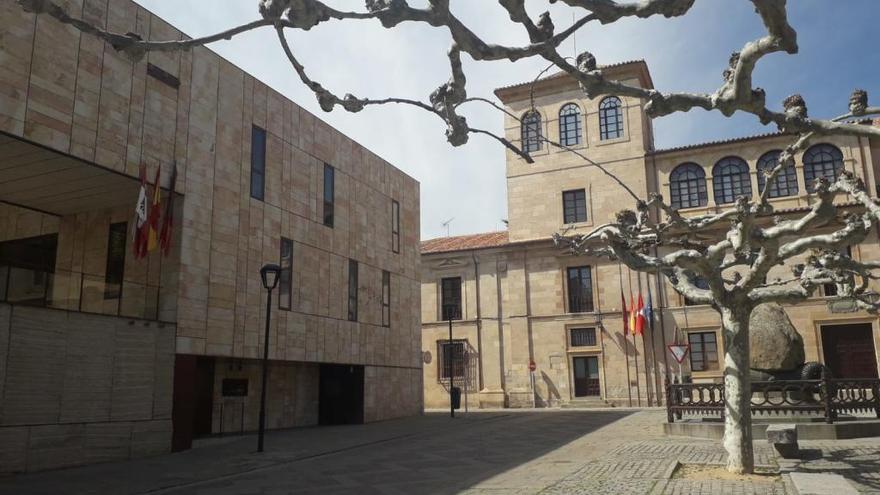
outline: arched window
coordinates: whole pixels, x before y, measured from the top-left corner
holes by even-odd
[[[616,139],[623,136],[623,118],[620,99],[614,96],[609,96],[601,101],[599,108],[600,132],[600,140]]]
[[[778,173],[774,182],[770,184],[770,188],[768,197],[772,198],[796,195],[798,191],[796,172],[794,165],[790,164]],[[778,149],[766,153],[760,157],[757,163],[757,176],[759,193],[763,192],[767,179],[766,175],[774,169],[778,164],[778,159],[781,153]]]
[[[570,103],[563,106],[559,113],[559,135],[560,144],[567,146],[572,146],[580,144],[581,140],[581,116],[579,107],[575,103]]]
[[[523,114],[521,121],[521,138],[523,151],[527,153],[538,151],[542,149],[541,116],[537,111],[532,110]]]
[[[814,180],[820,177],[824,177],[831,181],[835,181],[843,170],[843,156],[841,151],[835,146],[828,144],[817,144],[808,149],[804,154],[803,158],[805,183],[808,192],[814,192]]]
[[[736,157],[727,157],[720,160],[713,168],[713,187],[716,204],[733,203],[738,197],[745,196],[751,196],[752,192],[748,166],[746,162],[740,158]]]
[[[671,206],[676,209],[703,206],[707,204],[708,200],[705,173],[702,167],[694,163],[685,163],[676,167],[672,172],[670,176],[670,188]]]

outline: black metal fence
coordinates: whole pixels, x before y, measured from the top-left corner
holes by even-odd
[[[880,379],[842,379],[826,378],[817,380],[787,380],[751,382],[751,414],[780,414],[784,413],[812,415],[823,418],[829,424],[834,422],[840,414],[863,412],[873,412],[880,419]],[[670,423],[683,419],[684,415],[699,416],[724,416],[725,406],[724,385],[720,383],[666,383],[667,403],[667,418]]]

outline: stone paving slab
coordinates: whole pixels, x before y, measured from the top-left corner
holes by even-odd
[[[560,494],[737,495],[795,495],[784,481],[706,481],[668,478],[675,463],[722,464],[726,457],[718,441],[663,437],[661,425],[666,415],[661,411],[565,411],[472,413],[453,420],[444,415],[432,415],[360,426],[315,428],[269,433],[265,454],[253,454],[254,437],[211,439],[195,450],[155,458],[0,478],[0,495],[71,494],[129,494],[152,493],[221,495],[314,494],[375,494],[556,495]],[[880,438],[845,441],[802,442],[807,457],[794,463],[781,462],[783,469],[801,472],[833,472],[848,478],[860,492],[880,495]],[[755,442],[757,464],[773,467],[777,459],[766,441]]]

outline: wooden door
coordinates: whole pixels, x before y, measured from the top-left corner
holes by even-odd
[[[574,383],[575,397],[581,397],[600,396],[600,384],[599,375],[598,358],[594,356],[589,356],[585,357],[573,357],[574,371]]]
[[[862,324],[830,325],[821,327],[823,352],[826,364],[837,378],[878,378],[877,363],[874,346],[872,325],[868,323]]]

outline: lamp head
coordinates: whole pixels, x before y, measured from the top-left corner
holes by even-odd
[[[280,266],[274,263],[270,263],[263,266],[260,270],[260,274],[264,288],[270,290],[274,289],[277,285],[281,270]]]

